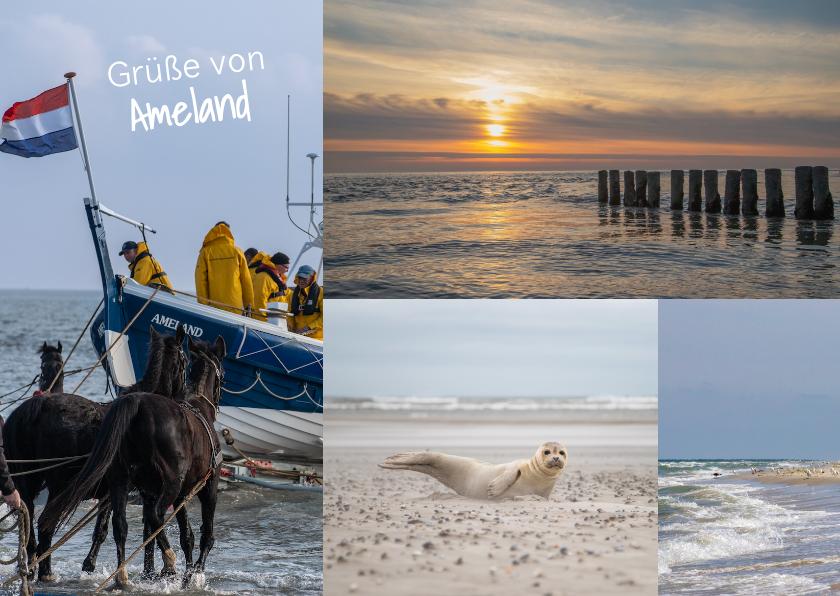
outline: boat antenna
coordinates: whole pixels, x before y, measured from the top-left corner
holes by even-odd
[[[290,204],[289,193],[289,178],[290,180],[289,172],[290,150],[290,95],[287,95],[287,195],[286,199],[287,209],[287,215],[291,223],[298,229],[306,234],[311,238],[313,238],[312,234],[307,230],[305,230],[296,224],[292,218],[289,209],[292,204]],[[314,196],[314,158],[313,160],[313,198]],[[301,204],[294,204],[297,206]]]

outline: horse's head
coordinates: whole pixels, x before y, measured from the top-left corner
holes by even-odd
[[[43,392],[49,391],[53,393],[63,393],[63,384],[64,374],[62,368],[63,361],[61,353],[63,349],[60,340],[57,346],[48,345],[46,342],[36,351],[41,355],[41,372],[39,384],[39,389]]]
[[[222,387],[224,380],[224,372],[222,361],[226,353],[226,346],[223,338],[219,335],[214,345],[200,341],[193,341],[191,337],[187,336],[188,346],[190,354],[191,365],[189,375],[190,384],[194,394],[202,399],[213,408],[213,420],[215,421],[217,417]]]

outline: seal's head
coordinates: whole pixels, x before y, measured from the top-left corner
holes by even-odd
[[[565,467],[567,459],[567,452],[564,446],[556,442],[548,442],[540,446],[535,455],[535,459],[539,467],[550,474],[559,474]]]

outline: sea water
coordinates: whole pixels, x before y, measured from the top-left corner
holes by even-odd
[[[827,593],[840,577],[840,495],[837,484],[813,486],[788,486],[784,484],[763,484],[750,480],[731,480],[734,474],[751,474],[751,469],[820,467],[820,462],[788,460],[659,460],[659,594],[691,594],[782,595]]]
[[[330,296],[342,298],[554,298],[668,297],[673,298],[803,298],[840,296],[840,238],[833,221],[795,221],[794,216],[794,170],[783,170],[786,219],[670,211],[670,172],[661,172],[661,209],[600,205],[597,199],[597,172],[334,174],[325,176],[324,187],[327,244],[325,260]],[[759,213],[764,213],[764,177],[758,172]],[[830,185],[840,188],[837,170],[831,170]],[[725,172],[720,172],[718,189],[723,197]]]
[[[180,579],[169,582],[140,580],[144,554],[139,554],[128,566],[133,594],[183,593],[187,595],[210,594],[281,594],[295,596],[319,596],[323,589],[322,495],[316,493],[274,490],[247,484],[227,485],[222,481],[215,516],[215,544],[209,555],[205,574],[185,592],[180,592]],[[101,292],[0,290],[0,395],[30,383],[39,372],[40,360],[36,350],[44,341],[53,344],[60,340],[66,357],[100,300]],[[116,568],[116,550],[110,531],[100,553],[97,569],[93,574],[82,573],[81,566],[90,546],[91,524],[52,555],[54,582],[48,585],[36,585],[36,591],[60,594],[93,592]],[[109,401],[105,376],[99,368],[79,391],[80,395],[96,401]],[[92,366],[98,359],[86,333],[67,365],[69,370]],[[129,532],[125,553],[130,554],[142,543],[141,507],[128,506]],[[194,559],[198,558],[201,520],[200,502],[195,497],[187,506],[196,540]],[[176,553],[179,578],[183,576],[184,560],[180,547],[177,522],[173,521],[166,531]],[[0,559],[10,559],[16,552],[16,537],[0,534]],[[0,401],[4,418],[17,406],[10,401],[28,393],[21,389]],[[65,379],[65,391],[72,392],[87,372]],[[71,527],[94,504],[85,502],[67,527]],[[15,571],[12,565],[0,566],[0,578],[6,579]],[[156,567],[161,570],[161,556],[156,551]],[[6,594],[17,594],[16,586]]]

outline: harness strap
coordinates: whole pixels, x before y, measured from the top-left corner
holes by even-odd
[[[163,277],[167,275],[166,272],[161,272],[154,274],[150,277],[150,281],[153,280]]]
[[[201,423],[207,433],[213,453],[213,462],[209,468],[211,471],[221,463],[223,457],[220,449],[217,453],[215,444],[213,441],[210,429],[205,418],[198,409],[193,406],[189,405],[184,402],[177,402],[179,406],[193,413]]]

